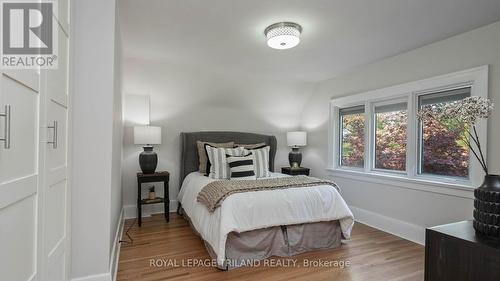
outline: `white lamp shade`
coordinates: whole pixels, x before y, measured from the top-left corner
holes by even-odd
[[[161,144],[161,127],[153,126],[137,126],[135,127],[134,128],[134,144],[142,144],[140,145],[147,144]]]
[[[287,132],[287,142],[288,146],[305,146],[307,143],[307,133],[303,131],[297,131],[293,132]]]

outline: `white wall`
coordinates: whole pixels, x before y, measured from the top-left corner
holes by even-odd
[[[71,150],[72,158],[71,176],[72,180],[72,208],[71,277],[75,280],[111,280],[111,256],[115,232],[118,227],[118,218],[121,208],[121,104],[120,81],[115,82],[115,74],[120,68],[119,64],[115,64],[115,60],[119,61],[115,54],[115,0],[77,0],[72,2],[71,15],[71,87],[73,99],[71,111],[72,129],[73,133]]]
[[[110,208],[111,214],[110,224],[111,222],[110,241],[110,252],[111,274],[115,269],[114,258],[113,254],[118,254],[112,250],[116,250],[117,244],[117,240],[122,238],[117,236],[119,233],[120,221],[122,213],[122,171],[123,155],[122,151],[123,135],[123,129],[124,125],[123,121],[122,102],[122,67],[121,63],[122,59],[122,47],[121,36],[118,24],[118,15],[115,20],[114,58],[114,70],[113,111],[113,124],[112,147],[112,168]]]
[[[211,130],[226,130],[252,132],[276,135],[278,140],[278,151],[276,161],[276,169],[288,164],[287,156],[289,149],[286,145],[285,132],[298,128],[300,124],[300,113],[304,104],[313,90],[314,84],[274,79],[258,74],[247,75],[216,71],[207,66],[178,65],[164,61],[147,61],[131,58],[127,58],[124,63],[123,91],[128,95],[150,95],[151,111],[151,125],[162,126],[162,145],[156,148],[159,158],[158,170],[167,170],[171,173],[170,190],[170,199],[175,201],[179,187],[180,143],[180,132]],[[145,122],[137,119],[136,112],[131,117],[126,108],[125,113],[123,184],[124,192],[123,197],[127,217],[135,217],[136,188],[136,172],[140,171],[137,157],[143,148],[133,145],[132,125]],[[147,213],[150,206],[144,206],[145,214]],[[125,95],[125,104],[127,109],[129,103]],[[170,209],[175,210],[175,204]]]
[[[302,127],[309,132],[308,144],[304,154],[304,165],[311,167],[313,176],[327,177],[329,173],[325,170],[327,166],[329,100],[334,97],[344,96],[422,79],[488,64],[490,65],[490,75],[489,96],[500,106],[500,22],[407,52],[357,69],[351,72],[320,83],[302,112]],[[360,219],[413,240],[423,241],[425,227],[472,218],[473,200],[464,198],[408,189],[398,187],[396,182],[392,185],[384,185],[371,182],[336,177],[335,179],[341,187],[345,198]],[[493,128],[500,123],[500,107],[498,107],[489,121],[488,160],[491,172],[499,174],[500,170],[500,132]]]

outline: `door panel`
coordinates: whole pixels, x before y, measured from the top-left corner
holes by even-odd
[[[36,71],[24,70],[22,71],[0,71],[0,113],[4,113],[5,105],[10,105],[10,126],[6,126],[6,116],[0,117],[0,138],[9,138],[10,147],[6,149],[4,141],[0,141],[0,270],[2,280],[32,280],[37,278],[36,262],[37,256],[37,234],[38,214],[37,210],[39,171],[38,163],[39,147],[39,112],[40,96],[38,90],[39,75]]]
[[[69,33],[69,0],[56,0],[57,6],[57,10],[58,8],[57,14],[54,14],[55,20],[57,20],[67,33]]]
[[[49,82],[46,89],[48,94],[52,100],[58,103],[63,105],[67,105],[68,93],[67,89],[68,77],[68,47],[69,43],[68,38],[61,28],[61,27],[55,25],[54,29],[58,34],[58,69],[46,71]]]
[[[38,92],[32,89],[27,85],[3,73],[0,78],[0,113],[3,113],[6,105],[10,105],[10,149],[4,149],[4,142],[0,142],[0,179],[0,183],[9,181],[33,175],[37,173],[38,129],[38,107],[39,105]],[[3,138],[6,133],[5,122],[5,117],[0,118],[0,138]]]
[[[36,216],[36,195],[33,194],[0,210],[0,249],[0,271],[2,274],[2,280],[32,280],[36,275],[36,245]]]
[[[66,218],[66,206],[65,202],[66,194],[66,179],[54,185],[49,187],[46,194],[46,225],[45,223],[46,231],[46,244],[49,250],[49,254],[54,251],[59,242],[65,238]]]
[[[67,163],[67,158],[66,151],[67,147],[66,138],[67,109],[65,106],[58,103],[51,99],[48,106],[47,123],[47,127],[57,127],[55,128],[48,128],[47,135],[47,140],[50,142],[47,147],[48,151],[47,155],[48,159],[48,168],[52,174],[55,170],[66,167]],[[52,179],[50,184],[54,184],[55,182],[66,178],[66,174],[61,174],[59,179]]]
[[[65,255],[64,252],[57,252],[52,255],[51,262],[48,267],[49,268],[48,275],[46,280],[50,281],[55,280],[66,280],[65,274],[66,275],[65,269],[66,265]]]
[[[46,140],[45,183],[43,187],[44,195],[43,212],[45,220],[43,240],[44,256],[43,269],[45,280],[56,281],[62,281],[68,279],[67,262],[69,258],[68,251],[69,241],[68,237],[69,203],[69,194],[67,184],[67,130],[68,110],[67,106],[68,100],[68,62],[67,53],[69,40],[66,34],[62,31],[61,26],[57,26],[58,38],[58,69],[44,70],[43,88],[47,95],[46,102],[47,111],[45,120]]]

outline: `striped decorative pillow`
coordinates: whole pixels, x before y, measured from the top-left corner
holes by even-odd
[[[208,157],[205,148],[205,144],[208,144],[214,147],[218,147],[231,148],[235,147],[234,142],[220,143],[205,142],[201,141],[197,141],[196,143],[198,152],[199,166],[199,171],[202,173],[206,173],[207,169]]]
[[[237,146],[243,147],[248,150],[261,148],[266,146],[266,143],[262,142],[263,143],[249,144],[234,144],[234,147],[239,147]]]
[[[232,148],[219,148],[213,147],[207,144],[205,146],[207,153],[208,158],[207,169],[210,168],[209,172],[208,177],[215,179],[230,179],[230,170],[227,161],[226,155],[235,156],[240,156],[244,155],[244,148],[240,147]]]
[[[230,175],[231,179],[246,180],[256,179],[254,169],[253,154],[249,154],[245,156],[234,156],[226,155],[227,159],[230,169]]]
[[[252,154],[254,163],[254,171],[257,178],[258,178],[270,177],[269,166],[269,158],[270,146],[265,146],[265,147],[257,149],[249,150],[245,150],[244,154],[250,153]]]

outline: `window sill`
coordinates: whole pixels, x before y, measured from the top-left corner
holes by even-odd
[[[410,178],[401,175],[384,173],[372,172],[368,173],[360,170],[359,171],[355,170],[339,168],[328,168],[325,170],[329,171],[329,176],[349,179],[372,183],[388,185],[396,187],[417,190],[427,192],[442,194],[458,197],[472,199],[474,198],[474,188],[469,185],[460,183],[451,183],[434,181],[429,179],[415,178]]]

